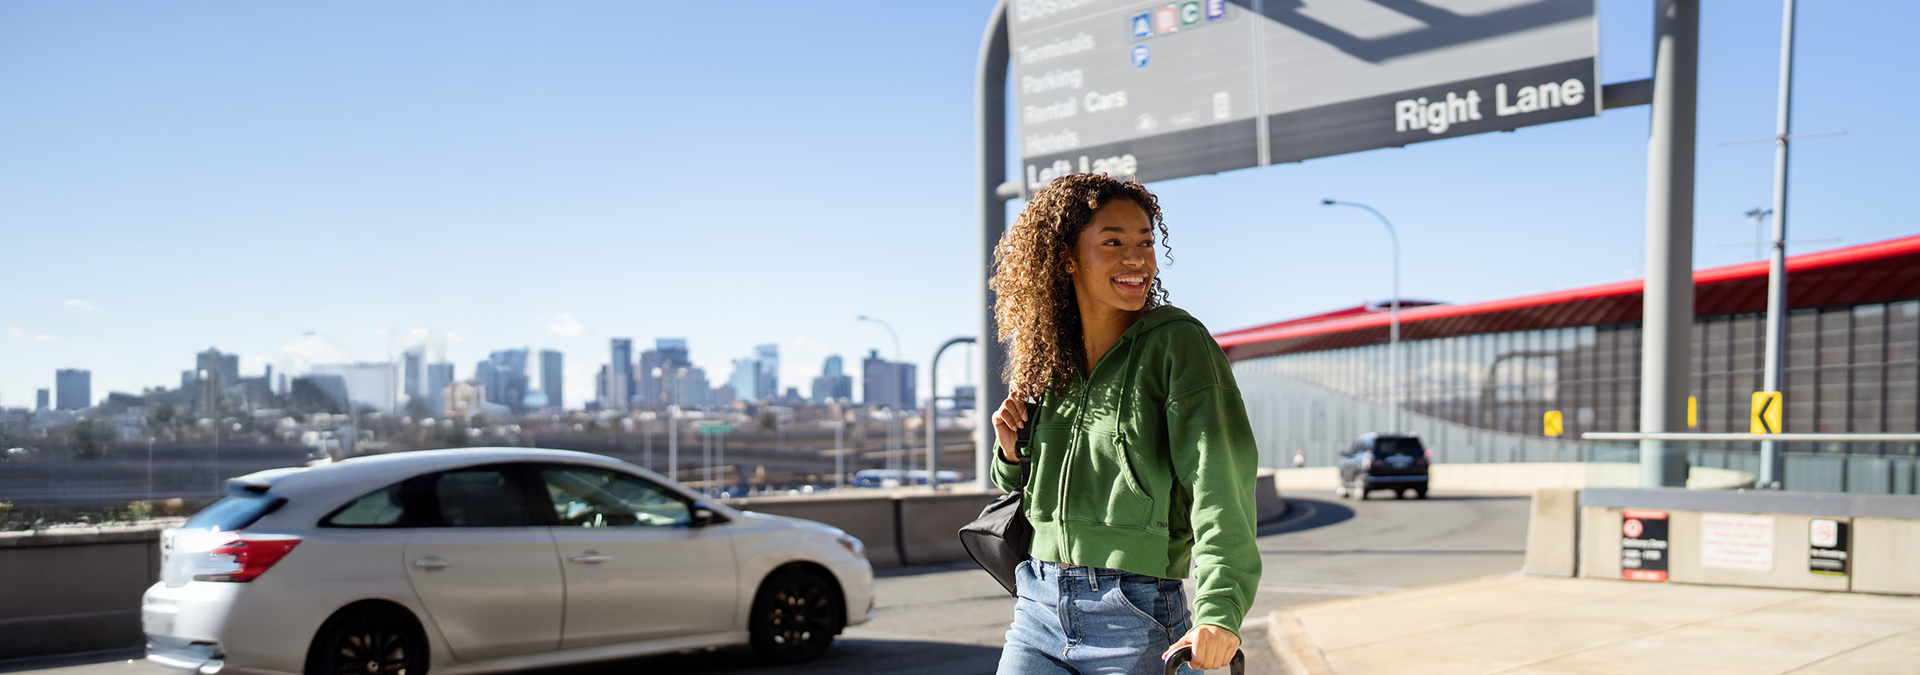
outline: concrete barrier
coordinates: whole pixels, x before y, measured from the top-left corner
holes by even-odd
[[[1623,525],[1629,508],[1665,512],[1668,537],[1662,555],[1667,567],[1666,580],[1678,583],[1911,595],[1920,594],[1920,509],[1920,497],[1742,491],[1594,488],[1578,491],[1578,531],[1569,532],[1563,507],[1555,503],[1565,498],[1545,489],[1536,495],[1527,548],[1528,572],[1554,575],[1560,568],[1558,561],[1572,548],[1580,578],[1622,578]],[[1706,554],[1711,547],[1740,548],[1710,540],[1705,523],[1710,515],[1759,516],[1757,534],[1740,533],[1750,552],[1767,547],[1745,561],[1708,561]],[[1815,519],[1832,520],[1848,526],[1845,575],[1811,571],[1810,528]]]
[[[1639,465],[1629,463],[1548,462],[1544,463],[1474,463],[1434,464],[1430,469],[1430,491],[1437,492],[1511,494],[1527,495],[1544,488],[1577,489],[1592,487],[1627,487],[1640,485]],[[1337,466],[1276,469],[1275,485],[1279,491],[1298,490],[1332,490],[1340,485]],[[1726,490],[1750,486],[1754,479],[1753,474],[1734,470],[1695,466],[1689,470],[1688,489],[1707,490]]]
[[[104,650],[138,648],[144,644],[139,605],[143,592],[159,579],[159,532],[177,521],[125,527],[67,528],[45,531],[0,533],[0,660]]]
[[[1523,571],[1530,574],[1565,577],[1573,577],[1576,572],[1576,536],[1578,524],[1577,490],[1565,488],[1543,488],[1535,491],[1532,498]]]
[[[878,492],[851,492],[831,495],[780,496],[753,497],[723,500],[725,504],[737,509],[816,521],[837,527],[860,540],[866,545],[870,562],[877,567],[890,567],[904,564],[901,556],[894,494]]]
[[[1263,468],[1258,471],[1256,479],[1256,512],[1257,522],[1267,522],[1287,514],[1288,507],[1277,486],[1278,478],[1278,470],[1270,468]]]
[[[977,518],[985,507],[998,497],[999,493],[961,492],[933,494],[910,494],[901,496],[897,502],[900,528],[900,550],[905,564],[917,564],[972,560],[958,539],[958,529]]]

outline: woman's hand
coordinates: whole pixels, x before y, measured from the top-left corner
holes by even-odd
[[[1016,393],[1011,393],[992,417],[996,437],[1003,456],[1007,461],[1016,463],[1022,460],[1017,454],[1016,444],[1019,430],[1025,426],[1028,418],[1025,401]]]
[[[1232,632],[1218,626],[1204,624],[1196,627],[1175,643],[1163,655],[1163,662],[1183,647],[1191,647],[1193,652],[1188,667],[1197,670],[1210,670],[1224,667],[1230,664],[1233,656],[1240,646],[1240,639]]]

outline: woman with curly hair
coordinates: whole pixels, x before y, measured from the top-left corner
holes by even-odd
[[[1018,567],[1016,613],[998,669],[1002,675],[1037,673],[1161,673],[1165,657],[1182,647],[1192,647],[1192,668],[1225,667],[1241,643],[1238,634],[1262,573],[1255,542],[1255,480],[1257,452],[1238,388],[1223,352],[1200,322],[1171,304],[1157,274],[1157,241],[1168,233],[1155,197],[1139,184],[1093,173],[1061,177],[1036,194],[995,248],[996,335],[1012,352],[1005,374],[1012,393],[992,417],[997,441],[993,478],[1004,489],[1015,489],[1029,469],[1023,508],[1034,530],[1029,559]],[[1198,580],[1191,618],[1181,581],[1191,569]],[[1019,430],[1031,427],[1024,455],[1015,452]]]

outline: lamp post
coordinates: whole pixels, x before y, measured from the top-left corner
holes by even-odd
[[[856,320],[876,322],[888,329],[894,345],[894,354],[896,363],[902,362],[900,344],[897,334],[892,326],[884,320],[874,317],[863,315],[859,315]]]
[[[1393,290],[1390,302],[1389,385],[1390,414],[1389,427],[1392,432],[1400,432],[1400,403],[1398,395],[1400,374],[1399,346],[1400,336],[1398,313],[1400,305],[1400,250],[1396,232],[1388,219],[1377,210],[1367,205],[1330,199],[1322,199],[1321,204],[1325,206],[1350,206],[1366,210],[1378,218],[1386,228],[1392,245],[1393,269],[1392,278]]]
[[[937,383],[940,358],[948,347],[958,344],[973,344],[976,340],[971,337],[956,337],[945,342],[936,351],[931,362],[929,373],[931,392],[927,414],[927,465],[930,491],[938,491],[938,459],[939,447],[937,437],[937,404],[940,399]],[[957,413],[959,406],[959,398],[952,398]]]

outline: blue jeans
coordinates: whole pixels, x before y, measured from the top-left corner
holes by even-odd
[[[1182,582],[1105,568],[1065,567],[1053,562],[1029,560],[1017,566],[1017,608],[998,667],[998,675],[1164,675],[1163,652],[1189,630],[1191,621]],[[1194,673],[1182,664],[1180,673]]]

